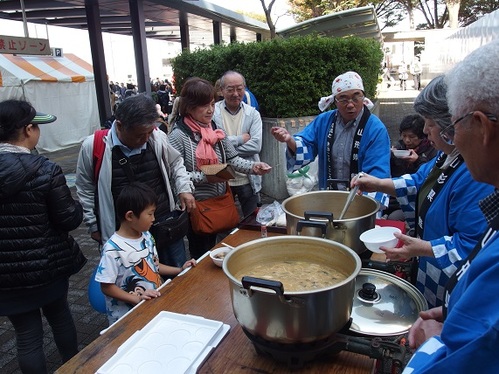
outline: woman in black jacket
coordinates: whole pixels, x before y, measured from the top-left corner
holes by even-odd
[[[39,125],[55,121],[55,116],[38,113],[28,102],[17,100],[8,100],[0,103],[0,315],[6,315],[14,326],[16,333],[19,365],[23,373],[47,373],[46,364],[43,348],[43,332],[40,308],[51,326],[56,344],[64,363],[77,353],[77,340],[76,331],[67,300],[69,276],[79,271],[86,262],[84,255],[68,232],[78,227],[82,220],[82,206],[72,196],[60,167],[43,156],[31,154],[40,137]]]
[[[391,177],[397,177],[406,174],[412,174],[416,173],[420,166],[434,158],[437,154],[437,150],[433,146],[424,132],[425,120],[420,114],[412,114],[404,117],[399,126],[400,139],[392,150],[390,162],[391,166]],[[395,150],[410,150],[409,156],[396,157],[393,152]]]

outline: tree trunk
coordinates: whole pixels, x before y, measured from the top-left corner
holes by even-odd
[[[409,3],[406,8],[409,16],[410,28],[411,30],[415,30],[415,22],[414,9],[411,3]]]
[[[449,23],[450,28],[454,29],[459,27],[458,19],[458,15],[460,7],[460,0],[447,0],[446,3],[448,9]]]
[[[265,0],[260,0],[262,7],[264,11],[267,23],[268,24],[271,36],[270,35],[271,39],[274,39],[276,35],[275,25],[271,17],[271,11],[273,6],[275,2],[275,0],[271,1],[268,6],[266,5]]]

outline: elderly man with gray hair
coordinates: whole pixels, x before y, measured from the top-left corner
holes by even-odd
[[[499,357],[497,350],[499,339],[499,299],[497,295],[499,280],[499,174],[496,169],[499,162],[499,63],[499,40],[495,40],[474,51],[445,76],[448,87],[448,105],[454,121],[440,132],[448,142],[453,142],[465,160],[474,179],[492,185],[495,189],[490,195],[480,201],[479,205],[488,225],[472,252],[457,270],[446,285],[444,306],[421,312],[419,318],[409,333],[409,342],[412,347],[419,347],[403,373],[433,373],[437,372],[460,373],[486,373],[495,372],[499,366]],[[470,226],[475,223],[469,219]]]
[[[237,151],[239,156],[250,161],[260,161],[259,153],[262,147],[262,120],[259,112],[253,107],[243,102],[246,86],[246,81],[242,74],[235,71],[226,71],[220,79],[220,85],[222,94],[224,99],[215,104],[213,119],[217,126],[226,132],[229,140]],[[255,211],[260,200],[259,193],[261,189],[262,180],[262,176],[258,175],[248,175],[236,172],[236,178],[228,181],[232,192],[239,200],[244,218]]]
[[[159,118],[155,102],[144,94],[138,94],[125,99],[119,106],[116,112],[116,119],[108,133],[100,140],[104,142],[101,158],[103,163],[97,173],[94,151],[96,134],[88,136],[83,142],[78,159],[76,173],[76,189],[84,210],[84,220],[93,239],[103,244],[110,238],[119,225],[115,210],[115,202],[123,187],[135,181],[144,183],[152,187],[158,197],[155,215],[155,223],[150,230],[155,238],[160,263],[180,267],[186,262],[187,258],[183,237],[172,239],[158,229],[163,222],[180,222],[181,211],[195,209],[194,187],[185,168],[183,158],[168,142],[166,134],[158,129],[156,124]]]

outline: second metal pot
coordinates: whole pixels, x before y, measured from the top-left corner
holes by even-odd
[[[331,191],[316,191],[290,197],[283,201],[282,207],[286,215],[286,221],[287,233],[291,235],[300,235],[322,237],[345,244],[359,254],[367,249],[359,238],[363,232],[375,227],[376,214],[380,207],[378,202],[369,196],[362,195],[356,196],[342,220],[337,220],[346,202],[349,193],[345,191]]]
[[[349,248],[341,244],[324,239],[299,236],[282,236],[255,240],[244,244],[229,252],[223,263],[223,269],[230,282],[231,296],[234,313],[240,325],[252,334],[268,341],[283,343],[304,343],[313,342],[330,336],[345,326],[349,320],[352,308],[356,277],[362,267],[359,256]],[[269,263],[271,261],[302,261],[325,265],[348,275],[346,279],[329,287],[309,291],[289,292],[271,284],[273,280],[265,283],[263,279],[254,279],[245,281],[246,276],[241,279],[236,278],[236,274],[244,274],[251,275],[251,269],[257,265]]]

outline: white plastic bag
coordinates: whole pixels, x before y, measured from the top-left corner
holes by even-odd
[[[256,221],[262,225],[268,226],[275,225],[282,220],[281,216],[286,216],[281,204],[277,201],[272,202],[274,203],[262,205],[259,210],[256,217]],[[284,225],[285,227],[285,222]]]
[[[303,193],[310,192],[314,188],[317,183],[316,173],[314,173],[313,166],[316,166],[311,164],[304,167],[292,173],[287,173],[286,187],[289,195],[291,196],[298,195]]]

